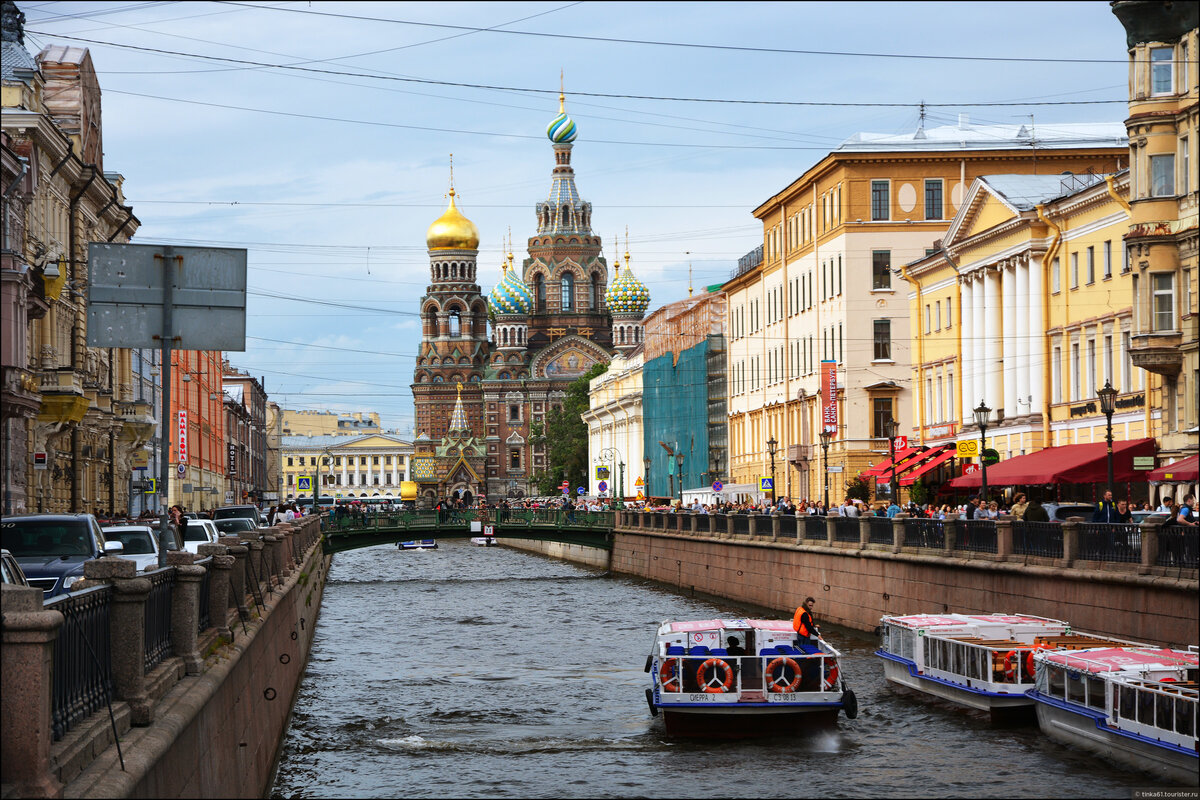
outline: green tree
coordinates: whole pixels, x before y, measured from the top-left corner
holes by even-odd
[[[851,498],[869,502],[871,491],[871,487],[868,479],[860,474],[846,483],[846,496]]]
[[[932,487],[926,483],[923,478],[918,478],[909,488],[909,496],[911,501],[922,506],[930,500],[932,493]]]
[[[559,493],[559,487],[564,479],[573,487],[587,484],[588,472],[588,438],[587,427],[581,417],[589,408],[589,381],[607,371],[607,364],[596,364],[589,371],[569,385],[562,407],[553,409],[547,414],[544,430],[539,432],[547,443],[547,469],[531,474],[530,479],[540,495],[550,495]]]

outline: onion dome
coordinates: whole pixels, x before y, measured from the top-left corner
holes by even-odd
[[[558,115],[547,125],[547,136],[554,144],[569,144],[577,138],[578,131],[574,122],[565,112],[564,96],[560,91],[560,109]]]
[[[632,273],[628,265],[628,253],[626,253],[626,267],[623,272],[620,268],[620,261],[616,260],[617,277],[608,287],[604,297],[611,314],[644,315],[650,303],[650,297],[648,289]]]
[[[449,193],[449,205],[445,212],[431,224],[427,232],[427,246],[429,250],[477,250],[480,239],[477,227],[458,210],[454,202],[455,193],[452,188]]]
[[[503,273],[501,281],[494,287],[489,296],[489,303],[497,315],[528,315],[532,308],[532,297],[525,283],[519,276],[516,269],[512,269],[505,263],[502,267]]]

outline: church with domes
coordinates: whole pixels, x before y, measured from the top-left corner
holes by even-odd
[[[546,443],[541,435],[549,411],[562,405],[568,385],[599,363],[608,364],[614,352],[631,352],[642,345],[642,319],[651,301],[646,287],[633,276],[626,251],[624,268],[615,254],[612,269],[603,254],[601,237],[592,230],[592,207],[578,192],[570,156],[579,130],[565,111],[561,93],[559,113],[546,127],[553,154],[550,194],[535,205],[536,231],[527,239],[527,255],[518,266],[511,251],[500,266],[496,284],[485,300],[477,283],[478,229],[457,209],[452,188],[448,209],[428,228],[427,241],[432,281],[421,301],[422,339],[416,361],[413,386],[416,420],[414,479],[420,484],[423,504],[447,497],[519,498],[538,494],[529,477],[548,468]]]

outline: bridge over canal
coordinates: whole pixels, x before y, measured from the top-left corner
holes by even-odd
[[[440,510],[370,513],[334,513],[325,518],[323,528],[323,548],[326,555],[383,544],[419,539],[460,539],[481,536],[489,532],[498,538],[533,540],[578,545],[611,551],[613,542],[614,512],[592,512],[543,509],[478,509],[456,510]]]

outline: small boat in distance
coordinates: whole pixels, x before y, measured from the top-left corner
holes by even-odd
[[[645,667],[652,681],[645,694],[652,716],[662,712],[667,733],[676,737],[741,738],[795,734],[834,724],[840,710],[853,720],[857,715],[857,700],[840,674],[840,653],[822,639],[819,646],[796,647],[791,620],[716,619],[697,621],[665,621],[659,627]]]
[[[489,547],[496,546],[495,536],[480,536],[470,538],[470,544],[477,546],[482,546]]]
[[[1021,614],[949,614],[882,616],[880,629],[881,643],[875,654],[884,660],[885,677],[890,683],[979,711],[986,711],[996,720],[1010,716],[1033,715],[1034,703],[1026,694],[1034,682],[1034,652],[1045,649],[1078,649],[1131,643],[1073,631],[1066,621]]]
[[[438,545],[436,539],[425,539],[419,540],[398,542],[397,547],[402,550],[421,550],[438,549]]]
[[[1200,785],[1200,767],[1197,710],[1200,657],[1195,646],[1186,651],[1145,647],[1110,647],[1067,652],[1041,651],[1035,654],[1036,686],[1027,693],[1036,702],[1037,718],[1042,732],[1055,741],[1083,749],[1110,761],[1189,787]]]

